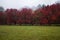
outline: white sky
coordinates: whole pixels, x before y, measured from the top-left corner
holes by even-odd
[[[42,4],[48,5],[49,3],[49,5],[54,3],[58,0],[0,0],[0,6],[3,6],[5,8],[17,8],[17,9],[21,8],[25,6],[31,7],[36,6],[39,4],[43,5]]]

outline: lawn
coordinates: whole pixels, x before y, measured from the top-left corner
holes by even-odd
[[[0,26],[0,40],[60,40],[60,27],[54,26],[56,27],[52,26],[13,26],[3,25],[5,26],[1,25]]]

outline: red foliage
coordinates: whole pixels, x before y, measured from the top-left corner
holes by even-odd
[[[7,22],[5,23],[10,24],[44,24],[42,25],[46,24],[55,23],[60,23],[60,4],[58,3],[56,4],[54,4],[45,6],[42,8],[36,9],[34,12],[32,9],[28,8],[24,8],[20,10],[14,9],[7,9],[6,11],[2,12],[0,12],[0,24],[4,22],[4,20],[7,20]],[[2,22],[2,20],[3,20],[3,21]]]
[[[48,24],[48,19],[44,18],[40,20],[40,23],[43,24]]]

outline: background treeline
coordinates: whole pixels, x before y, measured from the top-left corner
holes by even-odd
[[[3,11],[1,11],[2,10],[3,10],[2,6],[1,8],[0,6],[0,25],[24,25],[22,24],[31,25],[50,25],[54,24],[54,25],[58,24],[59,26],[60,22],[60,3],[57,3],[55,4],[44,6],[42,6],[42,7],[35,10],[33,10],[30,8],[22,8],[21,10],[13,9],[7,9]]]

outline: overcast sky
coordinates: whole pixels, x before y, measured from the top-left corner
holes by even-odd
[[[31,7],[36,6],[39,4],[43,5],[41,4],[49,5],[54,3],[58,0],[0,0],[0,6],[3,6],[5,8],[17,8],[17,9],[21,8],[25,6]]]

